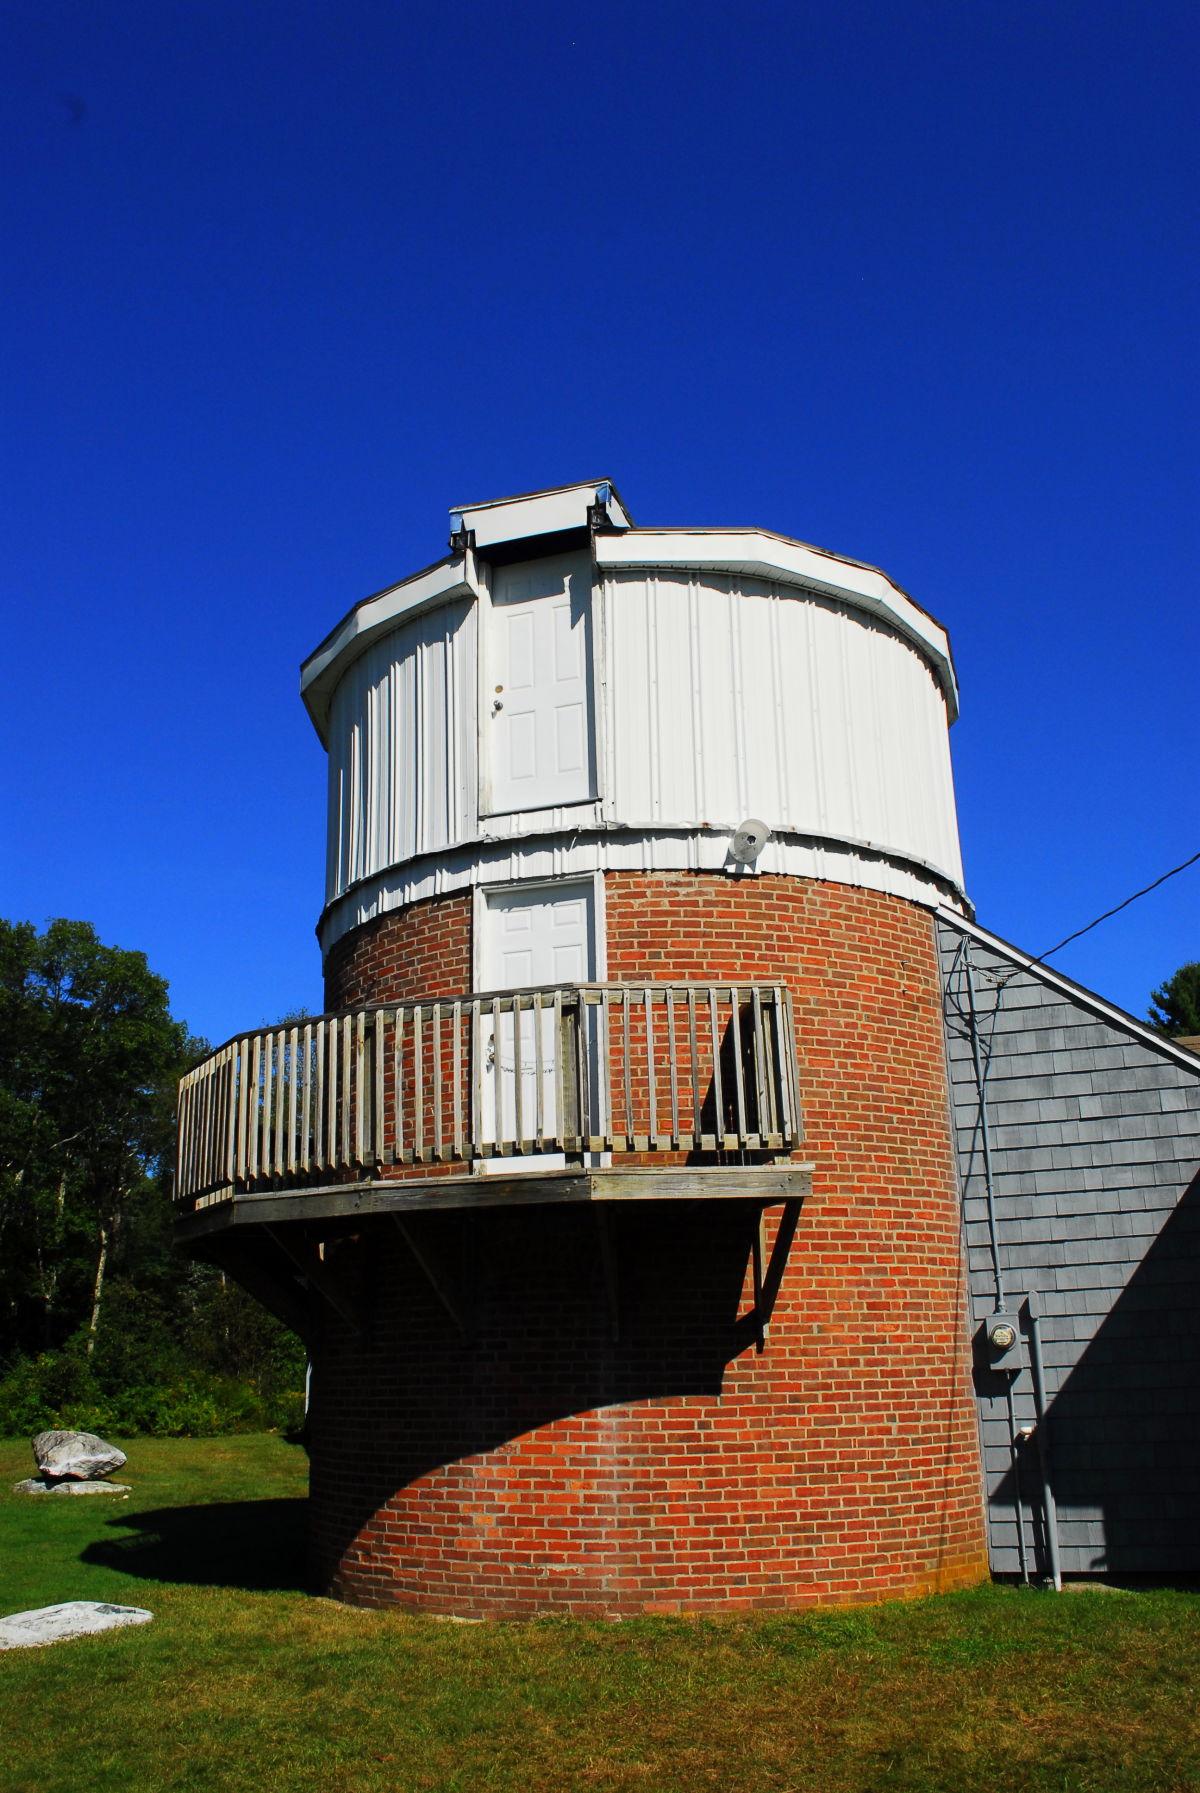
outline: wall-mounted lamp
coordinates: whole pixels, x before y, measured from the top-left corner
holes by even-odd
[[[735,866],[753,868],[766,844],[771,837],[772,831],[766,823],[756,818],[749,818],[737,827],[728,849],[728,856]]]

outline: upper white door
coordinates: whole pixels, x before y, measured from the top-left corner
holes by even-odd
[[[584,552],[496,568],[494,573],[484,728],[488,732],[492,812],[511,812],[588,801],[594,794],[595,759],[590,640],[591,560]]]

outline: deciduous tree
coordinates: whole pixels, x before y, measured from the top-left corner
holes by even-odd
[[[176,1079],[202,1048],[170,1014],[166,981],[151,972],[142,953],[104,945],[88,923],[56,919],[40,935],[30,923],[0,923],[0,1349],[45,1347],[86,1323],[90,1343],[99,1325],[108,1266],[123,1223],[170,1152]]]

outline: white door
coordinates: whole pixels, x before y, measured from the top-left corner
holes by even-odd
[[[594,794],[594,737],[590,645],[591,559],[586,553],[557,556],[495,569],[493,581],[489,675],[484,721],[489,737],[492,812],[501,813],[588,801]]]
[[[590,882],[491,893],[487,895],[481,968],[484,990],[545,989],[592,980],[595,962],[593,887]],[[485,1140],[492,1142],[533,1141],[538,1133],[553,1139],[559,1120],[558,1081],[559,1046],[554,1010],[501,1013],[498,1024],[485,1010],[481,1023],[479,1062],[482,1078],[482,1118]],[[563,1156],[542,1153],[487,1160],[490,1169],[544,1169],[562,1166]]]

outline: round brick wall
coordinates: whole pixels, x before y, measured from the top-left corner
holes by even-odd
[[[970,1583],[986,1576],[986,1550],[932,921],[924,911],[887,895],[813,881],[687,873],[606,877],[608,977],[784,981],[795,1005],[806,1141],[801,1157],[815,1166],[761,1354],[745,1281],[757,1211],[752,1204],[665,1201],[608,1209],[608,1277],[595,1209],[553,1206],[443,1211],[420,1216],[422,1248],[449,1276],[469,1317],[470,1339],[458,1331],[397,1227],[381,1217],[335,1248],[341,1274],[356,1282],[373,1323],[363,1338],[326,1311],[314,1350],[312,1453],[313,1576],[322,1589],[360,1604],[393,1604],[476,1617],[559,1611],[583,1615],[774,1608],[909,1595]],[[385,916],[338,943],[327,966],[329,1006],[470,989],[470,898],[454,897]]]

